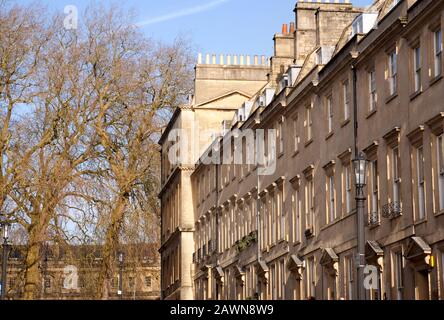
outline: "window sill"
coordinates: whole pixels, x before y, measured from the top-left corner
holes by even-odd
[[[367,119],[368,119],[377,113],[377,109],[376,108],[372,110],[367,113],[366,118]]]
[[[433,215],[436,217],[443,215],[444,215],[444,210],[437,212]]]
[[[423,218],[423,219],[415,221],[414,224],[415,227],[426,223],[427,222],[427,218]]]
[[[443,75],[441,74],[439,75],[438,75],[431,79],[429,83],[430,85],[431,86],[432,86],[438,82],[443,78]]]
[[[387,98],[385,102],[387,104],[394,100],[394,99],[398,97],[398,95],[396,91],[395,93],[394,93],[388,97]]]
[[[293,247],[299,246],[301,243],[301,242],[302,241],[298,240],[292,243]]]
[[[344,220],[345,220],[356,213],[356,211],[355,209],[348,213],[347,213],[340,217],[337,217],[334,221],[329,223],[329,224],[324,225],[321,229],[321,231],[322,231],[331,227],[339,223]]]
[[[313,139],[308,140],[305,144],[306,149],[309,145],[313,143]]]
[[[282,152],[278,155],[278,159],[282,158],[284,155],[284,153]]]
[[[294,151],[294,153],[292,155],[293,159],[295,157],[299,154],[299,150],[298,150]]]
[[[329,140],[334,134],[334,131],[330,132],[325,138],[325,140]]]
[[[343,220],[342,218],[336,218],[334,221],[330,222],[329,223],[324,225],[320,230],[323,231],[337,224]]]
[[[370,224],[369,222],[368,227],[368,229],[371,230],[375,229],[381,226],[381,221],[378,221],[378,222]]]
[[[421,96],[422,90],[422,89],[419,90],[411,94],[409,98],[410,98],[410,101],[412,101],[418,97],[420,94]]]
[[[349,119],[345,119],[341,124],[341,128],[345,127],[346,125],[350,123],[350,119],[348,118]]]

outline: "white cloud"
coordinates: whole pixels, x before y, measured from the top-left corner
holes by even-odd
[[[174,12],[156,17],[151,18],[137,23],[136,25],[140,27],[158,23],[167,21],[186,16],[192,15],[210,10],[215,7],[231,0],[216,0],[209,3],[195,6],[193,7],[187,8]]]

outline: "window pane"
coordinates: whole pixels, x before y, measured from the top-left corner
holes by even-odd
[[[396,50],[394,50],[389,56],[389,83],[390,95],[394,94],[396,92],[397,82],[397,57]]]
[[[329,182],[330,200],[330,210],[329,208],[330,214],[330,222],[335,220],[335,208],[334,183],[334,177],[332,176],[330,177],[329,178]]]
[[[439,172],[438,179],[439,206],[440,211],[444,210],[444,144],[444,135],[442,135],[438,137],[437,142],[437,152],[438,168]]]
[[[333,115],[332,104],[332,100],[331,96],[328,96],[326,102],[327,111],[328,123],[328,133],[332,132],[333,126]]]
[[[370,99],[370,111],[374,110],[376,107],[376,79],[375,70],[372,70],[369,74],[369,81]]]
[[[440,174],[444,174],[444,135],[442,135],[438,137],[438,156],[439,168],[439,172]]]
[[[424,163],[423,152],[423,148],[422,146],[417,149],[417,167],[418,189],[418,218],[422,220],[425,216],[425,198],[424,173],[424,169],[423,165]]]
[[[420,48],[419,46],[414,49],[414,82],[414,88],[415,92],[420,90],[421,86],[421,59]]]
[[[396,252],[395,255],[395,279],[396,283],[395,283],[397,291],[397,299],[400,300],[402,299],[403,283],[403,269],[402,252]]]
[[[441,74],[442,56],[442,35],[441,30],[439,30],[434,33],[434,39],[435,63],[435,76],[437,76]]]
[[[343,93],[344,111],[344,120],[347,120],[349,117],[349,85],[348,81],[345,81],[343,85]]]
[[[372,195],[371,208],[371,212],[373,215],[373,217],[377,217],[379,220],[378,213],[379,213],[378,204],[378,164],[376,160],[371,163],[371,169],[372,179],[371,183],[372,187]]]

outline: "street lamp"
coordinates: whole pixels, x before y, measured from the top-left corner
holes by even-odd
[[[364,213],[366,196],[364,194],[364,188],[367,183],[367,166],[368,162],[364,153],[361,151],[353,161],[353,166],[355,179],[356,193],[357,222],[358,250],[356,262],[358,271],[357,292],[357,300],[365,300],[364,274],[365,260],[365,211]]]
[[[1,223],[2,231],[2,236],[3,240],[2,249],[2,263],[1,294],[1,300],[4,300],[6,297],[7,274],[7,265],[8,249],[9,229],[9,225],[6,221]]]
[[[124,255],[122,251],[120,251],[118,252],[119,270],[119,285],[118,294],[120,298],[121,300],[123,296],[123,269],[124,259]]]
[[[367,167],[368,161],[364,153],[360,152],[357,157],[353,160],[353,164],[355,177],[355,183],[357,190],[362,192],[367,183]]]

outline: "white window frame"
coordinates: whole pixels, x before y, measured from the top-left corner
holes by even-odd
[[[307,139],[305,140],[309,141],[313,139],[312,124],[313,126],[312,117],[312,108],[311,104],[310,104],[306,106],[306,121],[305,119],[306,125],[306,131]]]
[[[292,220],[293,226],[293,242],[297,243],[301,241],[301,230],[300,209],[300,193],[299,188],[295,188],[293,193],[292,200],[293,222]]]
[[[403,263],[404,265],[402,250],[398,250],[400,251],[395,251],[393,256],[394,262],[393,266],[394,276],[394,285],[396,292],[396,299],[399,300],[403,300],[404,281],[403,268]]]
[[[306,190],[306,226],[307,228],[312,227],[314,228],[314,184],[313,177],[307,181]]]
[[[438,193],[439,211],[443,211],[444,209],[444,134],[439,135],[436,140],[437,142],[437,160],[438,180]]]
[[[278,273],[277,280],[277,299],[280,300],[284,300],[285,298],[285,263],[283,259],[280,259],[276,264]]]
[[[293,128],[294,146],[294,151],[295,153],[298,152],[299,148],[299,143],[298,126],[298,118],[297,116],[293,118]]]
[[[369,101],[369,111],[371,112],[375,110],[376,110],[377,99],[376,84],[376,72],[374,68],[369,71]]]
[[[278,133],[279,145],[279,155],[283,154],[284,152],[284,145],[283,128],[283,121],[278,121],[277,128],[278,128],[277,133]]]
[[[350,117],[350,102],[349,85],[349,81],[347,78],[342,84],[343,104],[344,117],[344,121],[349,119]]]
[[[327,216],[327,224],[334,222],[336,219],[336,207],[335,190],[334,175],[330,175],[328,176],[327,177],[327,186],[328,191],[327,208],[328,215]]]
[[[353,273],[354,271],[353,260],[352,256],[348,256],[345,260],[345,267],[346,275],[347,293],[347,298],[348,300],[352,300],[354,295],[353,296],[354,288],[354,280]]]
[[[316,266],[315,265],[314,257],[312,257],[307,259],[307,263],[306,274],[307,272],[306,282],[307,298],[310,297],[314,297],[316,296],[316,292],[315,286],[316,288],[315,278],[316,274],[315,271]]]
[[[379,180],[378,162],[375,158],[375,160],[371,161],[370,165],[371,173],[371,197],[370,208],[371,212],[370,213],[371,215],[376,214],[377,217],[379,222]]]
[[[347,214],[351,213],[352,209],[352,183],[351,178],[352,180],[351,169],[351,165],[349,161],[344,167],[344,178],[345,186],[344,184],[345,196],[345,202],[346,214]]]
[[[418,200],[418,220],[422,220],[426,218],[425,214],[426,210],[425,205],[425,189],[424,166],[424,152],[423,147],[422,145],[417,148],[416,156],[417,178]]]
[[[422,80],[422,74],[421,76],[422,68],[421,47],[419,43],[417,46],[413,48],[413,53],[414,83],[414,92],[418,92],[421,90]]]
[[[280,225],[279,232],[280,230],[279,240],[285,240],[286,230],[286,222],[285,224],[286,218],[285,211],[283,207],[284,203],[283,198],[284,197],[283,186],[279,186],[277,192],[277,207],[278,213],[280,217]]]
[[[389,53],[388,58],[388,70],[389,90],[389,95],[391,96],[397,93],[397,49],[395,48]]]
[[[396,146],[392,148],[392,163],[391,167],[392,173],[392,183],[393,197],[392,202],[396,202],[401,203],[401,186],[400,188],[401,183],[401,179],[399,169],[400,161],[399,146]]]
[[[332,133],[333,131],[333,119],[334,115],[333,114],[333,110],[332,95],[328,95],[326,98],[327,117],[327,122],[328,134]]]
[[[434,52],[433,50],[434,70],[434,76],[437,77],[442,74],[442,51],[443,47],[442,42],[442,34],[441,27],[433,32],[433,44]]]

